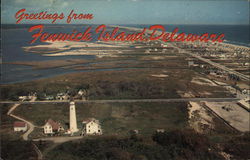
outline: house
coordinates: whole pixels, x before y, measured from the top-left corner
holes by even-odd
[[[56,97],[56,99],[61,100],[67,100],[71,97],[66,93],[58,93]]]
[[[102,135],[102,131],[101,126],[99,122],[99,120],[97,120],[94,118],[90,118],[82,121],[83,125],[82,135]]]
[[[78,93],[78,98],[79,96],[82,100],[86,100],[87,98],[87,91],[85,90],[79,90]]]
[[[37,96],[37,94],[35,93],[31,93],[29,94],[27,95],[29,96],[20,96],[17,98],[21,101],[27,100],[31,100],[32,98],[36,98]]]
[[[242,94],[245,94],[250,95],[250,89],[243,89],[242,92]]]
[[[135,129],[136,130],[131,130],[128,132],[132,135],[137,134],[139,134],[139,130]]]
[[[54,97],[52,96],[47,96],[43,99],[48,100],[54,100]]]
[[[78,95],[83,96],[85,92],[84,91],[80,89],[78,92]]]
[[[21,132],[19,131],[25,132],[27,129],[27,123],[20,121],[15,121],[13,125],[15,133],[16,132]]]
[[[64,129],[60,123],[56,122],[51,119],[49,119],[46,123],[43,128],[44,129],[44,133],[47,134],[53,134],[64,130]]]
[[[165,129],[157,129],[156,132],[159,133],[164,133],[165,131]]]
[[[20,96],[17,98],[21,101],[25,101],[23,100],[27,99],[27,96]]]
[[[30,100],[34,97],[30,95],[27,96],[20,96],[17,98],[21,101],[28,100]]]

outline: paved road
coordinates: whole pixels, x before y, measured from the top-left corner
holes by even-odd
[[[237,101],[240,99],[236,98],[174,98],[170,99],[128,99],[106,100],[89,100],[87,101],[75,100],[76,103],[126,103],[143,102],[181,102],[198,101],[198,102],[203,101],[220,102],[224,102]]]
[[[234,102],[240,100],[239,98],[172,98],[170,99],[122,99],[104,100],[75,100],[76,103],[125,103],[144,102],[186,102],[191,101],[198,102],[202,101],[215,102]],[[1,101],[0,103],[13,104],[11,103],[18,104],[38,104],[55,103],[69,103],[69,101],[64,100],[58,101],[60,100],[51,100],[49,101]]]
[[[215,67],[228,72],[229,73],[234,74],[238,76],[242,79],[248,81],[250,80],[250,76],[249,75],[245,75],[234,70],[226,67],[222,65],[211,61],[212,60],[206,59],[198,55],[185,50],[177,47],[178,46],[174,46],[170,43],[167,44],[170,45],[171,45],[180,51],[184,51],[184,53],[186,53],[194,57],[211,65]],[[127,29],[138,31],[141,31],[142,29],[142,28],[126,27],[122,26],[118,26],[110,25],[113,27],[117,27]],[[157,32],[155,32],[159,35],[162,33],[159,31]],[[146,32],[149,33],[151,33],[151,31]]]
[[[226,67],[217,63],[211,61],[211,60],[203,58],[200,56],[193,53],[191,53],[186,51],[184,52],[196,58],[209,64],[215,67],[228,72],[229,73],[237,75],[239,77],[244,80],[249,81],[250,79],[250,77],[247,75],[245,75],[234,70]]]
[[[227,71],[229,73],[234,74],[238,76],[242,79],[248,81],[250,80],[250,76],[246,75],[245,75],[234,70],[224,66],[220,64],[214,62],[208,59],[202,57],[196,54],[189,51],[185,50],[173,45],[174,44],[168,43],[168,45],[172,45],[171,46],[176,48],[179,52],[179,53],[183,53],[182,52],[187,54],[198,59],[211,65],[224,71]]]

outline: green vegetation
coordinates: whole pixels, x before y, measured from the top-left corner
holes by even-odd
[[[59,93],[71,92],[69,93],[74,96],[80,89],[84,89],[88,91],[88,99],[113,99],[146,98],[180,98],[179,92],[192,93],[192,95],[199,97],[231,97],[225,89],[219,86],[212,86],[196,84],[191,82],[193,77],[206,77],[198,72],[193,68],[189,68],[187,65],[186,55],[178,53],[170,54],[170,53],[154,55],[153,54],[147,55],[143,54],[139,55],[134,54],[113,58],[109,57],[103,58],[98,58],[91,60],[76,59],[62,60],[49,61],[39,62],[14,62],[17,64],[24,64],[34,66],[35,68],[52,67],[63,67],[80,71],[91,70],[92,68],[94,72],[82,72],[64,75],[46,79],[42,79],[29,82],[5,85],[1,85],[1,100],[17,100],[18,96],[25,95],[36,92],[39,98],[43,98],[45,94],[54,96]],[[110,71],[100,71],[103,69],[110,69]],[[157,75],[164,75],[167,77],[157,77]],[[87,65],[80,65],[88,62],[92,62]],[[100,69],[99,71],[95,69]]]
[[[164,132],[156,132],[150,136],[141,136],[134,134],[123,137],[118,136],[100,137],[92,137],[78,141],[68,142],[58,146],[48,153],[46,157],[49,160],[53,160],[57,159],[64,160],[80,160],[84,159],[89,160],[164,160],[173,159],[180,160],[178,159],[203,160],[223,160],[228,159],[224,156],[229,153],[232,159],[241,160],[250,158],[249,148],[250,134],[248,133],[238,136],[234,136],[219,143],[215,143],[209,139],[206,135],[197,133],[193,130],[187,129],[182,130],[175,130]]]
[[[249,150],[250,146],[250,132],[247,132],[240,136],[231,137],[230,139],[225,142],[224,147],[224,151],[232,155],[234,155],[235,159],[250,159],[250,154]]]
[[[2,136],[1,139],[1,158],[4,160],[35,160],[37,159],[37,155],[33,148],[32,143],[28,141],[16,140],[11,141],[7,138]]]
[[[31,142],[26,142],[21,139],[21,134],[23,133],[15,132],[13,130],[13,122],[16,120],[7,115],[8,110],[12,106],[4,104],[1,104],[0,107],[1,118],[0,141],[1,146],[0,147],[1,158],[4,160],[35,160],[37,156],[34,150],[33,149]]]
[[[216,119],[214,131],[212,131],[206,135],[202,135],[188,129],[188,109],[186,103],[157,103],[138,103],[76,104],[76,110],[79,128],[81,128],[81,120],[88,118],[95,118],[100,120],[104,135],[100,137],[86,137],[82,141],[74,142],[68,142],[57,147],[48,154],[47,160],[121,160],[147,160],[186,159],[225,159],[218,152],[224,151],[233,155],[238,159],[245,158],[249,158],[246,148],[249,147],[249,136],[234,138],[235,136],[230,129],[226,128],[224,124]],[[6,85],[1,85],[1,100],[18,100],[18,96],[25,95],[36,92],[39,99],[43,99],[45,95],[54,96],[59,93],[64,93],[68,92],[72,96],[76,95],[80,89],[88,91],[87,98],[91,100],[98,99],[107,99],[170,98],[179,98],[186,93],[195,97],[230,97],[231,95],[223,88],[219,86],[203,85],[203,80],[198,83],[191,82],[194,77],[199,77],[206,78],[206,75],[199,73],[202,71],[187,67],[186,56],[173,53],[166,55],[168,56],[136,54],[127,57],[95,59],[89,66],[81,66],[82,63],[87,63],[87,61],[78,60],[60,61],[49,65],[45,62],[36,63],[36,62],[24,63],[38,69],[45,68],[64,67],[83,71],[86,69],[105,69],[132,68],[134,69],[86,72],[82,72],[33,81],[29,82]],[[1,106],[1,137],[3,158],[7,160],[15,160],[19,159],[24,160],[32,159],[35,155],[31,143],[22,141],[20,137],[21,133],[14,133],[12,126],[14,120],[8,116],[6,114],[10,106]],[[69,110],[69,103],[61,104],[43,104],[21,105],[13,113],[33,122],[36,125],[41,126],[45,124],[45,120],[50,118],[63,124],[66,130],[68,128]],[[45,142],[36,142],[39,147],[43,152],[48,147],[53,146],[53,144]],[[42,132],[42,128],[36,128],[30,137],[34,138],[44,136]],[[129,136],[132,130],[138,130],[140,134]],[[168,132],[153,134],[158,129],[163,129]],[[233,144],[232,148],[229,144]]]
[[[7,113],[12,106],[13,105],[5,104],[0,104],[0,110],[1,118],[0,116],[1,120],[1,124],[2,126],[7,125],[9,125],[13,123],[14,121],[14,119],[7,115]]]
[[[109,135],[114,134],[124,135],[128,134],[130,130],[138,130],[142,134],[151,134],[157,129],[163,129],[168,130],[179,129],[187,127],[187,122],[188,116],[186,103],[155,103],[122,103],[100,104],[76,104],[76,110],[79,127],[81,127],[81,121],[84,119],[93,117],[100,120],[104,133]],[[33,122],[37,125],[44,125],[46,120],[50,118],[54,120],[59,121],[67,127],[69,116],[69,104],[36,104],[32,105],[22,105],[15,110],[14,114],[18,115],[24,118]]]
[[[57,159],[64,160],[107,160],[156,160],[179,159],[191,159],[202,160],[206,159],[208,160],[221,159],[225,159],[218,153],[218,149],[215,144],[210,143],[208,139],[203,135],[197,133],[192,130],[176,130],[171,132],[157,133],[153,134],[152,138],[148,137],[141,137],[136,135],[132,135],[129,137],[105,137],[93,139],[88,139],[76,142],[68,142],[61,145],[57,147],[53,150],[49,152],[46,158],[49,160],[53,160]]]

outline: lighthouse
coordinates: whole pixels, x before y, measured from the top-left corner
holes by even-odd
[[[69,113],[70,118],[69,116],[70,124],[69,125],[70,129],[69,129],[71,133],[77,132],[78,131],[77,124],[76,115],[75,106],[75,102],[71,101],[70,104],[70,115]]]

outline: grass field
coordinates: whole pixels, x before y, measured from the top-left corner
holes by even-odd
[[[78,125],[81,129],[81,120],[88,118],[95,118],[100,120],[101,124],[104,134],[115,134],[124,135],[128,134],[130,130],[138,130],[142,134],[151,134],[157,129],[163,129],[167,130],[180,129],[187,127],[187,108],[185,103],[116,103],[112,104],[77,104],[76,106]],[[52,119],[60,122],[66,126],[69,121],[69,104],[51,104],[37,105],[39,104],[30,106],[28,105],[23,105],[16,109],[15,114],[19,115],[33,122],[37,125],[44,125],[45,120],[52,118]]]

